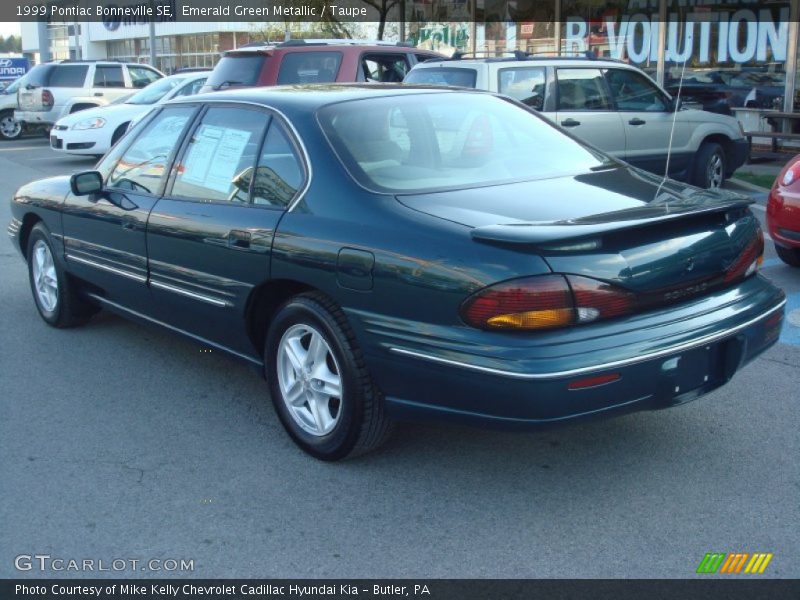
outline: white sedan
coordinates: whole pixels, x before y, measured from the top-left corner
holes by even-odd
[[[174,98],[196,94],[204,84],[208,76],[208,72],[187,72],[159,79],[128,98],[124,102],[80,111],[69,115],[57,121],[50,133],[50,147],[56,151],[71,154],[100,156],[106,153],[127,130],[131,122],[139,120],[156,105]]]

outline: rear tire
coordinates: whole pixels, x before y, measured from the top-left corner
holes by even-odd
[[[59,328],[71,327],[84,323],[98,310],[77,294],[72,281],[64,270],[54,251],[52,239],[46,226],[40,222],[33,227],[29,235],[26,254],[27,258],[30,283],[35,305],[42,319],[50,325]]]
[[[694,166],[690,183],[699,187],[706,189],[716,189],[720,188],[725,179],[726,169],[726,158],[725,153],[721,145],[713,142],[704,142],[698,150],[695,156]]]
[[[775,250],[781,260],[788,265],[796,268],[800,267],[800,248],[786,248],[775,244]]]
[[[23,127],[19,122],[14,119],[13,111],[8,110],[4,111],[0,111],[0,139],[9,141],[18,139],[23,134]]]
[[[362,454],[378,447],[388,436],[391,423],[385,412],[383,396],[372,381],[357,343],[342,311],[322,294],[310,293],[295,297],[283,306],[272,321],[265,344],[265,370],[273,404],[284,427],[298,446],[320,460],[333,461]]]

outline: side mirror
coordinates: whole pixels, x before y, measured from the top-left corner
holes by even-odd
[[[103,182],[102,175],[97,171],[86,171],[78,173],[72,175],[70,179],[70,185],[72,193],[77,196],[83,196],[101,193],[103,186]]]
[[[680,111],[683,105],[683,100],[679,98],[672,98],[670,104],[669,109],[670,107],[670,112],[675,112]]]

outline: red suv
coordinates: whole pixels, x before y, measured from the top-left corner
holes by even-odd
[[[205,92],[241,87],[264,86],[292,84],[342,82],[402,82],[405,75],[414,64],[433,58],[445,58],[437,53],[416,49],[411,44],[347,40],[292,40],[275,45],[263,43],[249,44],[238,49],[225,52],[200,91]]]

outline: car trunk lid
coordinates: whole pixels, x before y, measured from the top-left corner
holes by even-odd
[[[401,196],[400,201],[407,206],[437,217],[461,223],[472,228],[471,235],[477,242],[503,245],[538,254],[546,260],[554,272],[577,274],[607,281],[644,295],[672,299],[696,294],[719,286],[757,236],[757,222],[747,208],[751,200],[737,194],[700,190],[672,181],[663,182],[658,178],[630,168],[620,167],[581,175],[457,191]]]

